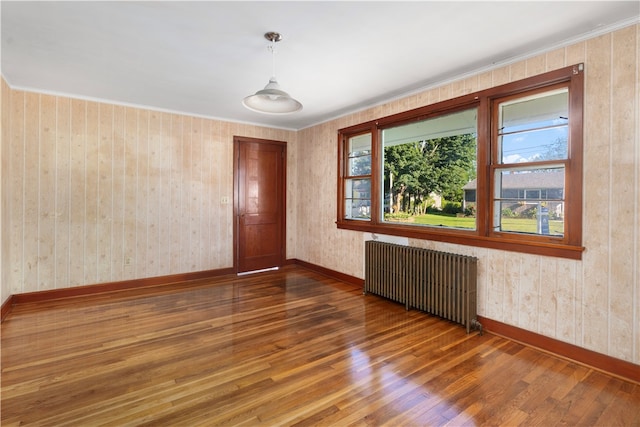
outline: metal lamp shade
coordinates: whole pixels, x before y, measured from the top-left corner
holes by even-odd
[[[296,112],[302,109],[302,104],[298,101],[294,99],[287,93],[281,89],[275,78],[271,78],[265,88],[252,95],[245,97],[242,102],[245,107],[251,110],[262,113],[271,114],[287,114]]]

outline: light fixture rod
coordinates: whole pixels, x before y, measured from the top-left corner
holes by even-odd
[[[266,39],[267,37],[270,41],[271,39],[271,43],[268,47],[268,49],[271,53],[272,59],[272,76],[275,80],[277,74],[276,73],[276,54],[277,52],[275,43],[280,40],[282,39],[281,35],[277,33],[268,33],[264,35]],[[270,38],[266,36],[272,35],[272,37]]]
[[[276,43],[282,41],[282,35],[277,32],[268,32],[264,34],[265,39],[269,40],[271,43],[268,48],[272,55],[272,76],[275,81],[276,75],[276,60],[275,56],[277,52],[276,47]]]

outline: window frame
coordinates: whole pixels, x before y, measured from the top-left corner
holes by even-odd
[[[582,197],[584,64],[577,64],[563,68],[411,110],[384,117],[338,130],[337,227],[341,229],[392,235],[526,253],[574,259],[581,259],[583,250],[582,243]],[[476,230],[407,225],[385,222],[381,208],[381,189],[383,172],[381,163],[381,133],[383,129],[439,116],[474,107],[478,109],[477,144]],[[565,164],[565,204],[567,208],[563,237],[507,232],[493,230],[493,204],[494,170],[498,161],[497,142],[497,106],[500,101],[509,98],[528,95],[534,91],[543,91],[554,85],[567,85],[569,92],[569,114],[568,157]],[[353,220],[345,218],[345,185],[349,138],[371,132],[371,220]]]
[[[495,179],[498,171],[517,169],[543,169],[561,165],[564,171],[564,179],[565,177],[563,202],[566,213],[567,206],[570,212],[574,210],[565,198],[569,195],[568,184],[571,180],[567,171],[570,161],[569,152],[566,159],[558,159],[531,161],[523,163],[505,163],[501,160],[500,137],[499,127],[500,123],[499,114],[499,108],[501,103],[512,101],[525,97],[534,96],[566,87],[570,93],[569,82],[561,82],[553,84],[502,97],[496,97],[491,100],[492,125],[491,146],[491,153],[489,177],[491,188],[495,189]],[[492,221],[490,235],[501,237],[507,235],[514,240],[538,240],[551,243],[558,242],[568,244],[568,237],[565,231],[562,237],[533,234],[525,234],[508,231],[498,231],[494,230],[493,218],[497,215],[494,203],[497,199],[492,191],[489,209]],[[528,192],[538,191],[538,198],[540,198],[541,189],[525,189],[523,197],[529,200]],[[572,122],[568,120],[568,131],[571,132]],[[567,150],[571,143],[571,136],[567,142]],[[565,214],[565,218],[573,219]],[[568,224],[565,219],[564,224]],[[569,93],[569,102],[571,97]]]
[[[367,135],[369,132],[360,133],[349,135],[344,142],[345,146],[344,154],[345,158],[343,172],[344,177],[343,181],[342,190],[344,195],[342,199],[344,204],[348,200],[354,201],[356,199],[352,197],[348,198],[346,194],[346,184],[348,181],[363,180],[370,180],[370,193],[369,200],[371,204],[372,194],[371,185],[373,181],[373,177],[371,171],[367,174],[355,175],[351,174],[351,165],[350,160],[356,158],[351,156],[350,144],[349,141],[360,136]],[[369,221],[368,219],[360,218],[347,218],[350,220],[365,221]],[[369,151],[370,163],[372,160],[372,147],[370,147]],[[369,169],[373,170],[373,164],[371,164]],[[346,208],[344,212],[346,219]],[[364,157],[363,155],[358,157]]]

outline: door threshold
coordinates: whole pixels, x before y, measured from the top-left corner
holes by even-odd
[[[278,270],[280,268],[278,267],[270,267],[272,268],[268,268],[262,269],[249,271],[245,272],[241,272],[237,273],[237,276],[241,276],[258,273],[262,272]]]

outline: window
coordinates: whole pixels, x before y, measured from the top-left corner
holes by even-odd
[[[565,172],[568,161],[569,109],[569,94],[567,85],[563,83],[556,88],[535,91],[528,95],[519,94],[494,101],[493,111],[497,114],[494,139],[497,158],[493,163],[494,179],[493,210],[494,214],[493,231],[564,237],[565,189]]]
[[[468,219],[460,219],[461,215],[456,215],[450,220],[443,215],[427,215],[427,213],[440,212],[456,214],[465,212],[463,205],[463,186],[476,177],[477,108],[471,108],[388,128],[382,129],[382,167],[384,172],[383,199],[385,200],[382,221],[402,222],[409,225],[453,228],[476,229],[476,221],[470,209],[466,209]]]
[[[371,134],[367,133],[348,138],[347,147],[347,164],[346,177],[344,181],[345,189],[345,219],[366,220],[371,218]]]
[[[581,64],[516,82],[339,130],[338,216],[337,225],[341,228],[579,259],[582,251],[582,122],[583,70]]]

